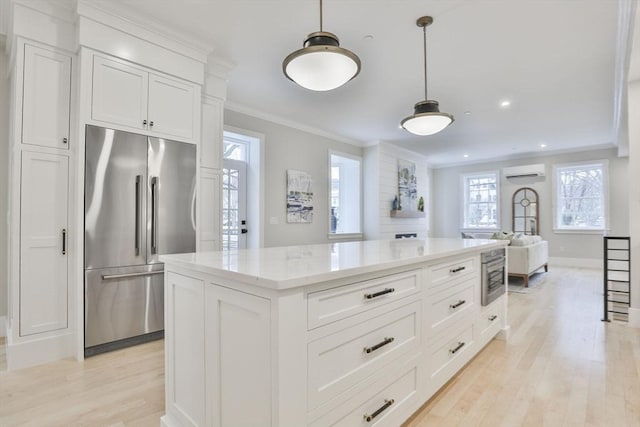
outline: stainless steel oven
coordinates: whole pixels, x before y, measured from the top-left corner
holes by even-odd
[[[482,306],[486,306],[506,292],[506,268],[505,249],[501,248],[481,253],[481,300]]]

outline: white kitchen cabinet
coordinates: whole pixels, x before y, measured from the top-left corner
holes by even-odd
[[[165,323],[171,326],[166,328],[165,337],[168,344],[165,349],[168,358],[180,362],[174,365],[175,369],[168,370],[166,374],[166,406],[172,419],[181,426],[205,426],[205,377],[201,374],[205,367],[204,328],[204,281],[177,274],[167,272],[165,279]]]
[[[271,423],[271,371],[270,300],[207,283],[203,280],[168,271],[165,281],[166,310],[166,350],[168,359],[177,362],[167,371],[166,394],[167,417],[171,424],[183,426],[251,427],[255,426],[268,427]]]
[[[221,234],[221,174],[209,169],[201,168],[200,177],[200,188],[198,193],[200,214],[199,222],[199,231],[200,251],[213,251],[220,250]]]
[[[22,156],[20,204],[21,210],[20,235],[20,336],[24,336],[66,328],[68,321],[67,313],[68,297],[68,202],[69,160],[67,156],[23,151]]]
[[[93,62],[93,74],[91,108],[91,119],[109,125],[145,132],[155,136],[180,139],[190,141],[197,139],[199,122],[196,118],[199,113],[200,91],[196,85],[188,82],[151,72],[141,67],[135,66],[120,60],[115,60],[95,55]]]
[[[209,97],[202,105],[202,130],[200,166],[206,168],[221,170],[222,166],[223,151],[222,147],[223,135],[223,102],[214,100]]]
[[[91,114],[92,119],[106,123],[117,124],[139,130],[146,130],[147,118],[148,72],[136,67],[130,66],[121,62],[114,61],[98,56],[94,56],[93,73],[93,84]]]
[[[24,44],[24,57],[22,111],[22,143],[47,147],[68,149],[69,141],[71,89],[71,57],[52,49],[46,49],[26,44]]]
[[[207,388],[213,394],[207,398],[207,425],[219,427],[231,426],[238,427],[271,426],[272,391],[271,334],[270,299],[268,299],[208,283],[205,290],[205,372],[209,373]]]

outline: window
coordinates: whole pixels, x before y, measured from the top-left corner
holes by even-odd
[[[361,159],[357,157],[335,153],[330,153],[330,163],[329,226],[330,234],[334,235],[343,234],[361,234]]]
[[[605,160],[596,162],[567,164],[554,166],[555,191],[555,210],[554,221],[556,230],[606,230],[608,207],[607,193],[608,179],[608,166]]]
[[[464,197],[463,206],[463,229],[480,230],[488,230],[499,229],[500,222],[499,219],[499,176],[497,172],[488,172],[486,173],[463,176],[463,193]]]

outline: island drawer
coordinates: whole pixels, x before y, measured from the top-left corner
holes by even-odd
[[[431,353],[429,357],[429,366],[428,370],[431,380],[429,385],[437,390],[461,368],[469,359],[473,353],[474,339],[474,324],[467,324],[459,325],[457,332],[452,333],[449,331],[443,333],[439,341],[434,342]]]
[[[477,293],[476,280],[472,278],[448,288],[437,294],[429,296],[426,300],[425,317],[427,317],[428,333],[434,335],[449,327],[453,323],[473,311],[477,311]]]
[[[504,296],[503,296],[493,302],[488,306],[483,308],[478,318],[477,326],[478,328],[480,345],[483,346],[487,343],[500,331],[504,315]]]
[[[407,352],[418,351],[420,346],[421,310],[420,302],[417,301],[374,318],[308,343],[308,409],[312,409],[347,390],[370,375],[382,372],[384,366]]]
[[[461,277],[470,275],[478,270],[479,257],[471,257],[459,259],[450,259],[442,263],[436,264],[428,267],[428,288],[434,288],[449,283]]]
[[[308,329],[312,329],[368,310],[415,293],[419,292],[421,283],[421,270],[417,269],[406,272],[391,275],[316,292],[309,293],[307,298],[308,310]]]
[[[343,427],[398,426],[407,418],[406,409],[417,399],[418,379],[418,367],[414,365],[407,370],[401,372],[390,379],[378,383],[350,399],[311,424],[312,427]]]

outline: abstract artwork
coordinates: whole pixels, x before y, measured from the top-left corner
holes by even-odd
[[[417,182],[415,172],[416,168],[415,163],[408,161],[398,159],[398,182],[399,204],[399,209],[406,211],[418,211]]]
[[[287,223],[311,223],[313,219],[313,202],[312,179],[310,175],[304,172],[292,170],[287,170]]]

